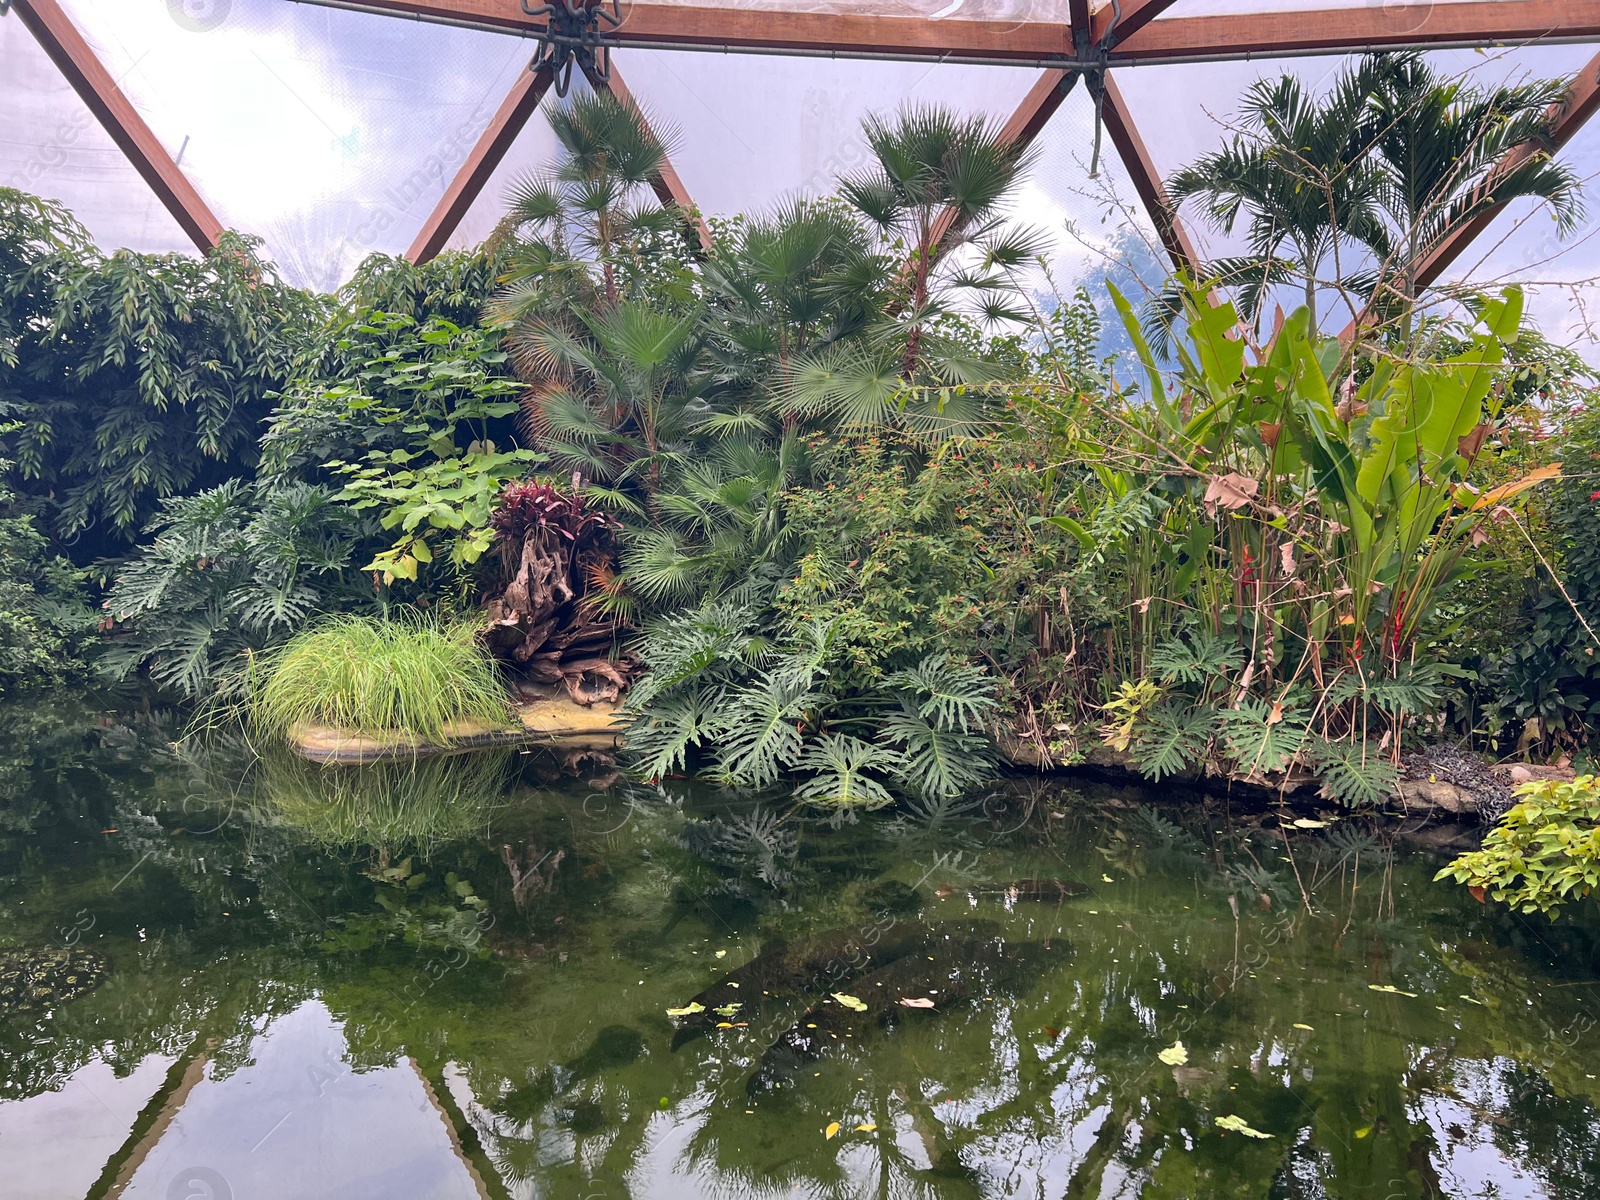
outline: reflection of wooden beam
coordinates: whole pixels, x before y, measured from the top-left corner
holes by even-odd
[[[1107,72],[1104,79],[1105,91],[1102,108],[1104,126],[1119,154],[1167,252],[1177,269],[1192,269],[1198,260],[1193,244],[1170,202],[1156,167],[1132,120],[1130,112],[1111,73]]]
[[[203,252],[214,249],[224,228],[77,30],[57,0],[15,0],[15,10],[85,104],[186,233]]]
[[[411,1069],[420,1083],[428,1100],[444,1125],[455,1156],[468,1173],[480,1200],[508,1200],[508,1193],[497,1172],[484,1154],[475,1131],[450,1096],[445,1079],[441,1075],[437,1087],[410,1055],[402,1059]]]
[[[210,1053],[216,1046],[215,1040],[208,1040],[201,1049],[198,1044],[187,1054],[174,1061],[160,1087],[135,1119],[128,1138],[107,1163],[100,1177],[88,1192],[88,1200],[114,1200],[121,1196],[139,1168],[164,1135],[193,1090],[204,1077]]]
[[[713,248],[713,241],[709,228],[667,155],[663,152],[661,167],[651,181],[654,191],[664,206],[677,206],[684,214],[685,222],[702,252],[709,254]],[[604,81],[596,74],[586,73],[596,90],[607,90],[623,104],[635,108],[648,128],[648,121],[622,78],[613,59],[611,63],[609,81]]]
[[[1477,45],[1558,39],[1576,40],[1600,36],[1600,0],[1415,0],[1411,3],[1350,5],[1278,12],[1154,19],[1153,5],[1141,5],[1129,14],[1130,32],[1111,50],[1111,64],[1200,61],[1416,45]],[[1072,31],[1062,22],[945,19],[873,15],[851,12],[807,12],[634,0],[623,5],[624,24],[608,35],[619,45],[752,50],[947,60],[1035,62],[1074,57]],[[544,19],[527,16],[515,0],[308,0],[319,4],[525,34],[544,30]]]
[[[1548,132],[1542,138],[1512,147],[1484,181],[1484,191],[1491,190],[1497,180],[1522,167],[1540,155],[1552,155],[1569,141],[1600,107],[1600,55],[1596,55],[1576,76],[1565,98],[1547,112]],[[1429,252],[1417,270],[1418,287],[1430,286],[1494,220],[1503,209],[1504,205],[1493,205],[1449,234]]]
[[[549,69],[535,71],[524,69],[417,235],[406,255],[413,263],[424,263],[440,253],[539,104],[554,78]]]

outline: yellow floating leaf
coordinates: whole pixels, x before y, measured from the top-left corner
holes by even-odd
[[[1371,1127],[1367,1126],[1354,1131],[1354,1137],[1357,1139],[1363,1139],[1370,1135],[1372,1131]]]
[[[1328,827],[1328,822],[1306,818],[1298,818],[1293,821],[1294,827],[1302,829],[1319,829]]]
[[[730,1029],[734,1027],[732,1023],[724,1021],[717,1023],[716,1028],[721,1029]]]
[[[1188,1061],[1188,1053],[1180,1038],[1170,1047],[1161,1050],[1158,1054],[1160,1061],[1168,1065],[1174,1066],[1185,1065]]]
[[[1216,1118],[1214,1124],[1219,1128],[1227,1131],[1236,1132],[1248,1137],[1259,1139],[1270,1139],[1273,1135],[1254,1129],[1242,1118],[1236,1115],[1229,1115]]]
[[[860,1132],[874,1132],[877,1128],[874,1123],[862,1123],[855,1126],[855,1131]]]
[[[728,952],[724,949],[715,952],[715,957],[719,959],[726,957],[727,953]]]
[[[731,1018],[743,1005],[739,1002],[732,1002],[725,1005],[719,1006],[714,1009],[717,1014]]]
[[[855,996],[841,993],[832,993],[832,997],[836,1002],[853,1011],[862,1012],[867,1011],[868,1005]]]
[[[1308,1024],[1297,1022],[1293,1024],[1293,1028],[1294,1028],[1306,1031],[1314,1031],[1314,1028]]]
[[[691,1016],[705,1011],[705,1006],[696,1002],[692,1002],[686,1006],[679,1008],[669,1008],[665,1011],[669,1017],[682,1017]]]
[[[1103,873],[1101,877],[1103,883],[1112,883],[1115,881],[1108,875]]]
[[[839,1122],[835,1121],[826,1126],[825,1137],[830,1140],[837,1135],[841,1127]]]
[[[1392,985],[1384,985],[1368,984],[1369,990],[1390,994],[1400,995],[1411,998],[1417,998],[1417,993],[1402,990]]]

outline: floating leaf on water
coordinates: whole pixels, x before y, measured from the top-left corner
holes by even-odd
[[[680,1008],[669,1008],[665,1011],[669,1017],[682,1017],[691,1016],[705,1011],[705,1006],[697,1002],[691,1001],[688,1005]]]
[[[1363,1139],[1370,1135],[1372,1131],[1371,1126],[1366,1126],[1354,1131],[1354,1137],[1357,1139]]]
[[[1058,1039],[1060,1035],[1060,1031],[1054,1027],[1046,1026],[1041,1031],[1053,1041]]]
[[[874,1132],[877,1128],[874,1123],[862,1123],[855,1126],[855,1131],[860,1132]]]
[[[721,1029],[730,1029],[734,1027],[732,1023],[724,1021],[717,1023],[716,1028]]]
[[[1296,818],[1293,822],[1293,826],[1302,829],[1320,829],[1328,827],[1329,822],[1302,817]]]
[[[727,953],[725,949],[715,951],[715,957],[719,959],[726,957]]]
[[[1369,990],[1377,991],[1382,993],[1399,995],[1411,998],[1417,998],[1417,993],[1402,990],[1392,985],[1384,985],[1368,984]]]
[[[931,1009],[935,1008],[935,1002],[929,998],[914,998],[904,997],[899,1000],[900,1005],[908,1008]]]
[[[731,1018],[742,1006],[741,1002],[730,1002],[728,1004],[716,1007],[713,1011],[722,1016]]]
[[[1314,1028],[1308,1024],[1297,1022],[1293,1024],[1293,1028],[1301,1030],[1314,1032]]]
[[[1158,1054],[1160,1061],[1168,1065],[1174,1066],[1185,1065],[1188,1061],[1188,1053],[1180,1038],[1170,1047],[1161,1050]]]
[[[1109,875],[1103,873],[1101,877],[1102,881],[1109,884],[1115,882]]]
[[[854,1011],[863,1012],[867,1010],[867,1004],[856,997],[841,993],[832,993],[832,998],[838,1003]]]
[[[837,1135],[841,1127],[839,1122],[835,1121],[830,1123],[825,1130],[825,1138],[830,1140]]]
[[[1229,1115],[1215,1118],[1214,1123],[1217,1127],[1226,1131],[1236,1132],[1248,1137],[1259,1139],[1270,1139],[1274,1135],[1254,1129],[1242,1118],[1236,1115]]]

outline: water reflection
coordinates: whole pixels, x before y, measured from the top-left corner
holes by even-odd
[[[284,751],[267,755],[258,766],[255,818],[268,823],[276,821],[293,827],[315,845],[330,849],[369,847],[391,854],[411,849],[425,854],[441,845],[487,835],[493,808],[500,804],[509,779],[512,754],[505,750],[408,762],[384,762],[360,768],[319,765]]]
[[[174,756],[169,737],[92,717],[41,733],[43,749],[0,770],[2,811],[27,814],[0,833],[0,961],[101,965],[92,987],[65,986],[0,1012],[0,1179],[26,1181],[25,1196],[210,1194],[239,1196],[796,1197],[1576,1197],[1600,1194],[1600,1031],[1595,1030],[1596,920],[1588,911],[1552,923],[1523,921],[1429,882],[1437,860],[1374,822],[1303,831],[1206,803],[1152,805],[1138,795],[1019,783],[965,809],[828,823],[775,797],[745,800],[690,788],[644,789],[505,756],[363,775],[269,762],[248,775]],[[19,1139],[43,1137],[52,1149],[19,1166]]]

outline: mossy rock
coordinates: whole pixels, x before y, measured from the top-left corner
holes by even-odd
[[[96,988],[109,975],[109,965],[103,957],[83,949],[41,948],[22,948],[0,951],[0,1013],[20,1013],[39,1010],[71,999]]]

